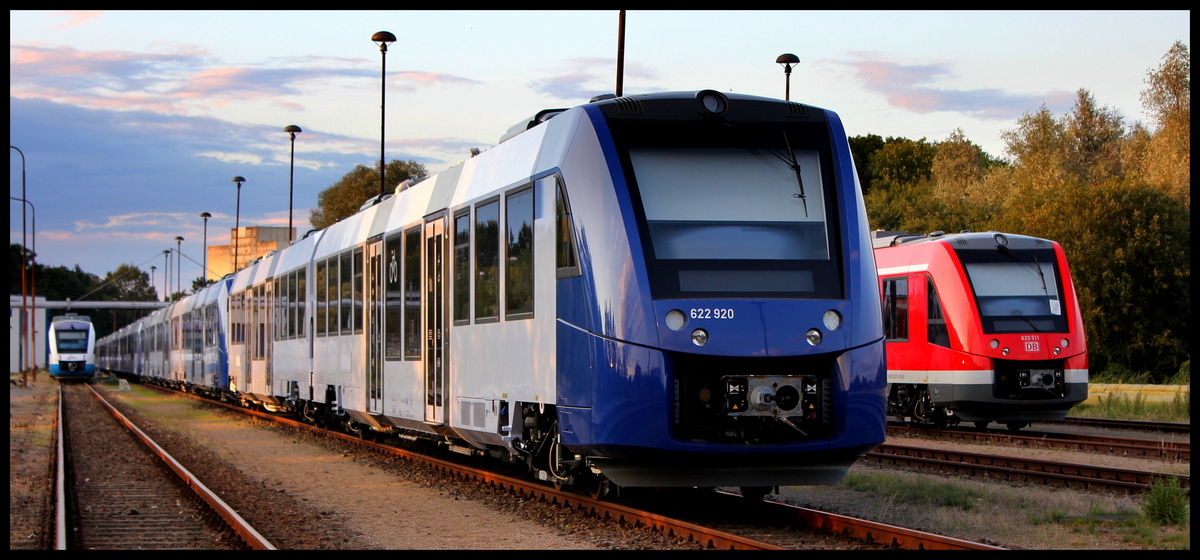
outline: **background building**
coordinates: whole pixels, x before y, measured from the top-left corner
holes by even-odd
[[[206,280],[215,280],[244,267],[255,259],[273,250],[280,250],[288,246],[288,228],[284,227],[254,227],[231,228],[231,245],[210,245],[207,250],[208,271]],[[236,239],[237,255],[233,255],[234,245]],[[294,227],[292,239],[296,239]]]
[[[23,357],[28,350],[29,342],[27,336],[22,340],[20,327],[23,314],[22,305],[22,296],[18,294],[14,295],[10,294],[10,375],[20,372]],[[34,342],[35,348],[33,357],[39,367],[46,365],[47,352],[46,345],[46,310],[43,306],[31,309],[34,319]],[[39,305],[44,305],[46,298],[38,295],[35,299]],[[30,298],[26,298],[26,304],[32,304]],[[26,357],[25,362],[28,367],[29,361]]]

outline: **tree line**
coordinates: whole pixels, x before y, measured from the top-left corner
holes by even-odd
[[[872,228],[918,233],[997,230],[1059,241],[1068,257],[1084,320],[1091,368],[1094,378],[1156,383],[1174,378],[1186,384],[1190,369],[1190,61],[1187,45],[1177,41],[1163,57],[1160,67],[1149,70],[1141,100],[1153,123],[1126,123],[1118,111],[1099,105],[1089,90],[1078,89],[1074,106],[1066,114],[1054,115],[1045,106],[1016,120],[1016,128],[1002,133],[1008,160],[991,157],[957,130],[941,142],[869,135],[849,139]]]
[[[1155,383],[1175,379],[1187,383],[1190,360],[1190,56],[1186,45],[1176,41],[1157,68],[1149,70],[1141,100],[1153,120],[1148,127],[1139,122],[1127,124],[1118,112],[1099,104],[1087,89],[1078,89],[1074,107],[1060,116],[1043,107],[1018,119],[1014,129],[1003,132],[1007,160],[989,155],[957,129],[941,142],[869,135],[849,138],[872,228],[913,232],[998,230],[1059,241],[1067,255],[1083,313],[1093,378]],[[76,299],[114,278],[122,277],[88,299],[146,302],[158,298],[145,272],[125,264],[102,279],[81,270],[37,265],[38,291],[52,300]],[[374,168],[359,165],[321,193],[309,221],[319,230],[357,212],[363,202],[379,193],[379,163]],[[421,181],[429,174],[418,162],[392,160],[387,167],[388,192],[405,180]],[[10,294],[20,285],[20,245],[13,244],[10,271]],[[82,312],[93,315],[101,335],[112,331],[111,311]],[[145,315],[146,311],[118,310],[118,327]]]

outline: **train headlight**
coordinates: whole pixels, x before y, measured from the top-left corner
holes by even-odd
[[[665,320],[667,327],[673,331],[678,331],[685,326],[687,319],[683,312],[680,310],[671,310],[666,315]]]
[[[822,336],[819,330],[812,328],[807,331],[806,335],[806,339],[809,344],[813,346],[817,345],[821,342]]]
[[[1067,348],[1069,344],[1069,340],[1067,338],[1063,338],[1060,342],[1060,347],[1063,348]]]
[[[991,339],[989,343],[990,347],[993,349],[995,349],[999,347],[999,341],[996,339]]]
[[[823,323],[827,330],[832,331],[836,331],[841,325],[842,319],[839,313],[835,310],[827,310],[823,316]]]
[[[691,338],[694,344],[698,346],[704,346],[708,340],[709,336],[707,332],[703,329],[697,329],[692,332]]]
[[[1007,356],[1009,353],[1009,348],[1006,347],[1002,349],[1001,354]]]

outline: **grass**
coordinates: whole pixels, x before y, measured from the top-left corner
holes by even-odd
[[[964,527],[986,527],[985,533],[1003,544],[1021,548],[1090,549],[1135,548],[1140,549],[1190,549],[1190,521],[1186,488],[1172,487],[1170,482],[1157,482],[1151,490],[1139,496],[1109,496],[1052,490],[1032,492],[1027,488],[962,479],[935,479],[914,474],[871,468],[851,470],[837,488],[872,495],[868,501],[874,509],[905,512],[903,522],[931,531],[967,538],[978,538],[978,533],[953,535]],[[859,511],[865,517],[872,517],[869,512]]]
[[[1100,397],[1095,404],[1079,404],[1069,412],[1073,416],[1129,420],[1190,423],[1190,391],[1175,396],[1170,402],[1149,402],[1142,396],[1126,397],[1118,396]]]

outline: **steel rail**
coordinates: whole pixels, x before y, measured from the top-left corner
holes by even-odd
[[[55,550],[67,550],[66,535],[67,528],[66,515],[66,498],[65,465],[66,457],[64,447],[63,419],[64,415],[63,390],[61,382],[58,388],[58,402],[55,422],[56,446],[56,464],[55,485],[56,489],[55,538]]]
[[[802,507],[763,499],[762,506],[768,509],[768,515],[781,522],[822,529],[827,532],[848,536],[868,542],[883,544],[894,548],[908,550],[1005,550],[1000,547],[906,528]],[[742,500],[741,496],[723,491],[716,492],[732,500]]]
[[[157,386],[152,386],[206,403],[365,446],[380,452],[423,463],[439,471],[468,480],[487,484],[497,488],[568,508],[582,510],[598,517],[636,526],[646,526],[666,536],[697,542],[714,549],[745,550],[783,550],[787,548],[645,511],[568,492],[556,490],[542,484],[469,467],[372,441],[353,435],[317,427],[301,421],[213,400],[189,393]],[[875,543],[886,543],[895,548],[918,550],[990,550],[998,547],[810,509],[771,502],[780,514],[794,519],[797,524]]]
[[[1190,461],[1190,442],[1183,442],[1115,437],[1081,434],[1024,432],[1015,434],[994,430],[980,431],[967,428],[953,428],[937,429],[888,425],[888,433],[896,435],[913,434],[943,440],[996,443],[1026,447],[1053,448],[1088,451],[1139,457],[1159,457],[1171,460]]]
[[[250,547],[257,550],[277,550],[274,546],[233,509],[189,471],[100,395],[90,384],[89,389],[97,400],[121,423],[127,427],[143,444],[162,459],[165,464],[181,478],[188,487],[213,508]]]
[[[1007,480],[1023,480],[1056,486],[1078,487],[1136,493],[1148,489],[1154,479],[1177,479],[1182,487],[1190,489],[1190,477],[1186,475],[1141,471],[976,453],[940,449],[884,444],[866,455],[867,460],[880,463],[905,466],[932,467],[945,472],[954,472]]]
[[[1061,424],[1078,425],[1124,429],[1155,431],[1161,431],[1171,433],[1190,433],[1190,423],[1164,422],[1132,420],[1122,420],[1082,417],[1069,417],[1064,419],[1043,422],[1049,424]]]

